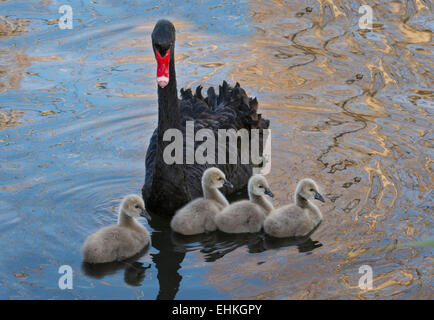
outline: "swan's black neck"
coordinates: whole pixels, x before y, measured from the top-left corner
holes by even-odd
[[[156,160],[152,182],[151,194],[146,206],[152,211],[158,214],[169,215],[173,215],[177,209],[181,207],[190,200],[187,183],[187,175],[183,164],[166,164],[163,155],[165,147],[174,141],[163,141],[163,137],[165,132],[170,129],[177,129],[182,131],[181,119],[178,102],[174,56],[174,50],[172,50],[169,65],[169,82],[164,88],[158,87],[158,104],[159,104]],[[168,194],[171,201],[167,203]]]
[[[159,142],[162,141],[163,136],[164,132],[168,129],[175,128],[181,130],[181,122],[179,109],[178,102],[176,76],[174,57],[174,50],[172,50],[169,65],[169,82],[166,87],[162,88],[158,85],[158,100],[159,108],[158,131],[158,138]]]

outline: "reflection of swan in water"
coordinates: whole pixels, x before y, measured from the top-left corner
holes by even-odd
[[[130,264],[125,268],[124,278],[125,282],[133,286],[140,286],[142,282],[145,278],[145,271],[151,267],[150,263],[149,265],[148,263],[145,267],[143,263],[137,261]]]
[[[151,242],[153,247],[159,251],[158,253],[151,253],[152,259],[158,272],[157,276],[160,286],[158,295],[156,299],[169,300],[174,299],[179,289],[179,287],[182,277],[178,272],[185,257],[185,252],[177,252],[172,243],[170,236],[172,232],[169,219],[154,214],[149,222],[149,226],[154,230],[151,235]]]
[[[223,257],[227,254],[243,246],[247,247],[249,253],[259,253],[271,249],[275,249],[292,246],[297,246],[299,252],[309,252],[321,246],[320,242],[312,240],[309,236],[294,238],[272,238],[262,232],[254,233],[230,234],[218,231],[208,234],[203,234],[192,236],[184,236],[173,232],[171,236],[174,246],[176,252],[187,252],[200,251],[204,256],[206,262],[213,262]]]
[[[301,253],[306,253],[310,254],[310,252],[317,248],[323,245],[318,241],[313,240],[309,237],[287,238],[276,238],[265,235],[264,244],[264,248],[265,250],[282,248],[283,247],[297,246],[298,251]]]
[[[114,274],[120,270],[124,269],[124,281],[128,284],[132,286],[140,286],[145,277],[145,271],[151,267],[148,263],[145,267],[143,263],[136,261],[146,254],[148,250],[148,246],[143,249],[137,254],[132,257],[122,261],[116,261],[107,263],[97,264],[93,264],[85,262],[82,263],[82,269],[86,275],[94,278],[101,279],[108,275]]]
[[[265,233],[265,239],[264,243],[265,245],[265,249],[275,249],[283,247],[293,246],[297,246],[299,253],[309,253],[315,249],[323,245],[317,241],[313,241],[310,237],[317,229],[320,226],[321,222],[320,222],[307,235],[298,237],[278,238],[272,237]]]

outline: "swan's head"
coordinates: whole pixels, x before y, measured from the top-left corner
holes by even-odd
[[[302,179],[298,184],[296,190],[296,197],[300,196],[306,200],[311,200],[315,199],[320,201],[325,202],[325,201],[321,194],[319,193],[319,189],[316,183],[311,179]]]
[[[249,180],[248,186],[248,190],[249,194],[254,194],[252,195],[260,196],[267,195],[271,197],[274,197],[274,195],[270,189],[269,185],[266,179],[263,175],[257,174],[252,176]]]
[[[133,194],[127,196],[122,200],[121,207],[121,212],[123,212],[127,215],[133,218],[139,216],[145,217],[146,219],[151,220],[151,218],[149,214],[145,209],[145,205],[143,199],[138,195]]]
[[[175,42],[175,28],[173,24],[169,21],[164,19],[158,21],[153,30],[152,35],[152,44],[154,52],[157,62],[157,82],[159,87],[164,88],[169,82],[169,69],[170,59],[174,59],[173,55]]]
[[[231,188],[234,186],[227,180],[226,179],[225,174],[219,169],[214,167],[208,169],[204,171],[202,178],[202,185],[211,188],[220,188],[224,186]]]

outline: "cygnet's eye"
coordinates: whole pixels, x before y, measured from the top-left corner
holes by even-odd
[[[135,208],[138,209],[139,207],[139,205],[135,205]]]
[[[312,192],[316,191],[314,189],[310,189],[311,193]]]
[[[263,186],[261,185],[259,185],[259,188],[263,188]]]

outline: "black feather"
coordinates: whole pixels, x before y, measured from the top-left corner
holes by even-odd
[[[249,98],[245,92],[238,83],[232,89],[225,80],[219,88],[219,95],[217,96],[213,87],[210,87],[207,91],[207,97],[205,98],[201,95],[202,86],[197,86],[194,97],[189,89],[181,89],[181,98],[179,101],[179,107],[183,132],[185,135],[185,129],[186,121],[193,120],[195,132],[203,128],[211,129],[217,138],[217,130],[220,129],[268,129],[270,120],[262,119],[261,114],[257,114],[258,102],[256,98]],[[202,196],[201,179],[203,171],[210,167],[218,167],[224,172],[227,178],[235,187],[231,190],[223,187],[222,191],[225,195],[229,195],[246,187],[249,178],[252,174],[252,164],[241,164],[240,153],[238,151],[238,157],[237,164],[204,164],[184,165],[187,173],[187,185],[192,199]],[[150,188],[155,160],[157,147],[157,128],[151,138],[146,157],[146,175],[147,177],[143,191],[144,195],[148,194]],[[196,150],[203,141],[196,141],[194,146]],[[216,142],[216,159],[218,146]],[[185,142],[184,144],[184,155],[185,153]]]

